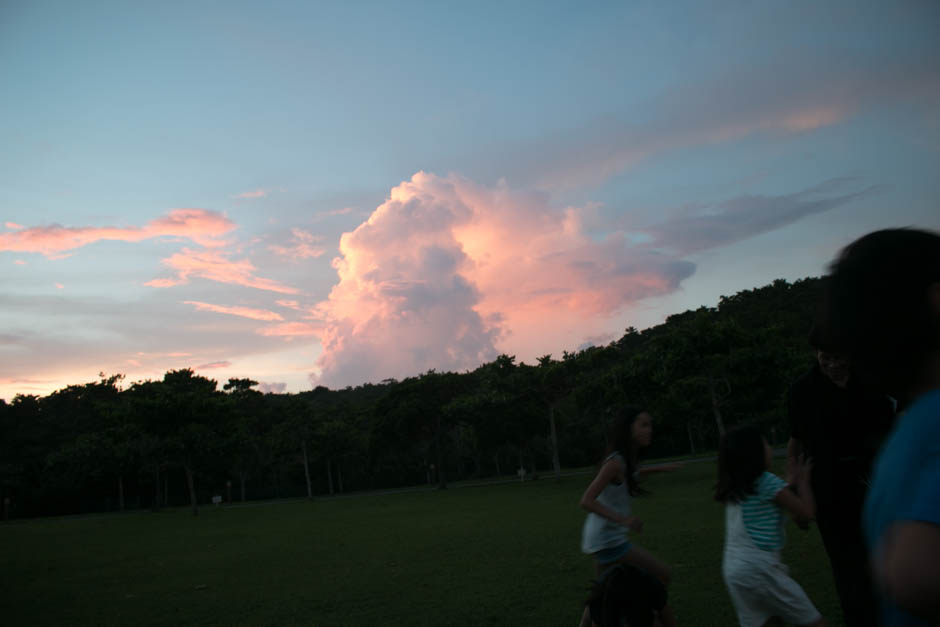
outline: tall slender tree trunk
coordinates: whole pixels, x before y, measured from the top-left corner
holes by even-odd
[[[553,462],[553,467],[556,478],[560,478],[560,460],[557,437],[555,419],[555,405],[551,404],[549,407],[550,437],[552,446]]]
[[[690,445],[690,452],[695,455],[696,452],[693,437],[692,431],[691,420],[687,424],[687,429]]]
[[[499,456],[499,452],[497,451],[494,456],[494,458],[496,469],[496,474],[498,478],[502,475],[500,467]]]
[[[304,469],[307,491],[307,498],[312,500],[312,489],[310,476],[306,440],[302,438],[302,442],[303,461]]]
[[[246,479],[247,473],[243,471],[239,473],[240,483],[241,502],[246,502]]]
[[[329,493],[330,495],[334,495],[334,487],[332,473],[332,463],[329,459],[326,463]]]
[[[710,372],[708,375],[708,383],[713,413],[716,423],[719,435],[720,438],[725,434],[725,428],[719,408],[719,401],[714,379]]]
[[[436,456],[437,460],[438,486],[439,489],[447,489],[446,477],[443,464],[443,455],[441,439],[441,418],[439,413],[437,419],[434,439],[435,439]]]
[[[161,494],[160,477],[159,469],[157,466],[154,470],[155,491],[152,511],[159,511],[160,507],[160,498]]]
[[[192,511],[193,516],[198,516],[198,504],[194,484],[193,472],[190,465],[186,464],[184,467],[186,476],[187,487],[189,492]]]
[[[123,512],[125,508],[124,490],[123,479],[123,473],[119,473],[118,482],[119,511]]]
[[[341,465],[337,464],[337,476],[338,490],[340,494],[344,493],[343,481],[342,474],[342,469]]]
[[[164,506],[169,506],[169,500],[168,495],[169,497],[169,472],[166,472],[164,476],[163,489],[163,500],[162,502]]]

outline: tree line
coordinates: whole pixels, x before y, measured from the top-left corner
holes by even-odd
[[[608,408],[625,401],[645,407],[656,417],[653,456],[692,454],[714,449],[725,427],[744,422],[759,423],[777,443],[788,436],[784,403],[787,386],[813,362],[807,341],[821,280],[809,277],[792,283],[782,280],[720,299],[718,305],[672,315],[663,323],[640,332],[632,327],[611,344],[541,358],[529,365],[505,354],[466,373],[428,371],[418,376],[335,390],[322,387],[294,394],[261,394],[251,379],[230,379],[223,386],[188,369],[167,372],[162,380],[125,383],[122,375],[101,376],[100,381],[66,387],[43,397],[17,394],[9,404],[0,399],[0,498],[8,515],[16,517],[189,505],[194,513],[215,494],[228,501],[323,495],[347,491],[430,484],[446,487],[448,481],[514,475],[520,467],[535,477],[598,462]]]

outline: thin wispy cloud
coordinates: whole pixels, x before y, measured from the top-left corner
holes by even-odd
[[[24,226],[13,222],[5,222],[5,227],[9,229],[15,230],[19,230],[25,228]]]
[[[199,311],[206,311],[256,320],[265,321],[280,321],[284,318],[278,313],[265,310],[239,306],[225,306],[196,301],[182,301],[186,304],[192,305]]]
[[[302,322],[286,322],[286,323],[264,327],[257,330],[258,334],[264,336],[290,338],[300,337],[319,336],[323,331],[323,326],[319,324],[306,323]]]
[[[695,82],[688,82],[665,91],[637,111],[621,112],[576,129],[506,152],[508,159],[498,159],[492,164],[517,184],[532,184],[545,189],[568,189],[600,183],[644,161],[678,151],[736,141],[759,134],[793,135],[806,133],[842,123],[865,112],[899,103],[919,102],[925,116],[940,103],[940,70],[936,64],[909,58],[883,58],[860,65],[857,59],[839,57],[819,59],[802,56],[735,70]]]
[[[248,200],[262,198],[269,196],[273,192],[282,192],[287,191],[283,188],[279,187],[275,187],[271,188],[260,188],[235,194],[230,197],[237,199]]]
[[[224,252],[208,250],[198,251],[184,249],[161,262],[175,273],[173,277],[158,278],[145,283],[148,287],[167,288],[187,283],[194,278],[198,278],[287,294],[297,294],[299,290],[276,281],[255,276],[255,268],[249,259],[232,260]]]
[[[224,236],[235,228],[235,224],[224,215],[215,211],[200,209],[175,209],[166,215],[151,221],[142,227],[66,227],[55,225],[25,228],[11,233],[0,233],[0,251],[15,251],[40,253],[47,257],[56,257],[73,250],[104,240],[121,241],[134,243],[158,237],[171,237],[188,239],[202,246],[213,248],[225,245]]]
[[[881,185],[869,186],[858,189],[860,181],[848,178],[830,180],[796,193],[777,196],[749,194],[736,197],[719,203],[674,213],[670,218],[646,230],[654,239],[654,246],[667,247],[682,255],[693,254],[700,251],[723,246],[786,226],[806,217],[824,212],[885,190],[886,186]]]
[[[195,367],[195,370],[205,370],[222,369],[230,367],[232,364],[228,361],[217,361],[200,365]]]
[[[242,199],[251,199],[264,197],[268,194],[267,190],[262,189],[258,189],[253,191],[243,192],[232,196],[233,198]]]
[[[277,255],[290,261],[299,262],[306,259],[316,258],[321,256],[325,253],[325,249],[321,246],[316,245],[323,241],[323,236],[316,235],[295,227],[291,229],[291,236],[290,245],[284,246],[273,245],[268,248]]]

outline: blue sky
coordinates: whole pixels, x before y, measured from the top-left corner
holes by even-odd
[[[271,390],[297,391],[321,383],[335,387],[415,374],[430,368],[465,370],[504,351],[526,360],[616,338],[626,326],[649,327],[668,315],[771,280],[821,274],[838,248],[871,229],[903,225],[940,229],[938,161],[940,142],[940,10],[933,2],[647,3],[469,3],[13,2],[0,11],[0,262],[0,397],[42,392],[119,371],[132,380],[158,377],[169,368],[192,367],[213,378],[252,376]]]

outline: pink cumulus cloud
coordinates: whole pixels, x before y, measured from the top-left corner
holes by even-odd
[[[315,245],[323,240],[323,237],[315,235],[295,227],[291,229],[292,236],[290,246],[280,246],[274,245],[269,247],[271,251],[279,256],[296,262],[305,259],[321,257],[325,252],[324,248]]]
[[[15,230],[19,230],[24,228],[24,226],[13,222],[5,222],[5,227],[9,229]]]
[[[602,322],[627,305],[645,297],[669,293],[694,270],[692,264],[639,247],[632,247],[621,232],[595,242],[583,227],[584,208],[552,208],[546,195],[517,192],[502,186],[490,189],[453,174],[445,178],[421,172],[391,190],[390,196],[364,223],[340,239],[340,255],[332,261],[340,280],[315,310],[323,325],[321,333],[320,380],[329,385],[342,385],[418,373],[430,369],[459,370],[473,368],[509,347],[531,359],[548,348],[547,338],[602,331]]]
[[[218,305],[196,301],[182,301],[186,304],[193,305],[199,311],[207,311],[264,321],[280,321],[284,318],[278,313],[265,310],[251,308],[238,306],[226,306]]]
[[[0,233],[0,250],[39,253],[51,258],[60,257],[67,252],[103,240],[137,242],[158,237],[172,237],[188,239],[202,246],[211,248],[225,245],[223,236],[235,228],[235,224],[224,215],[214,211],[202,209],[174,209],[166,215],[151,221],[142,227],[66,227],[55,225],[25,228],[9,233]]]
[[[14,263],[16,265],[27,265],[27,262],[23,260],[15,260]]]
[[[175,272],[175,277],[154,279],[144,284],[151,287],[164,288],[187,283],[192,278],[201,278],[223,283],[233,284],[286,294],[297,294],[299,290],[276,281],[255,276],[255,268],[249,259],[231,260],[225,252],[213,250],[197,250],[186,249],[163,260],[163,264]]]

